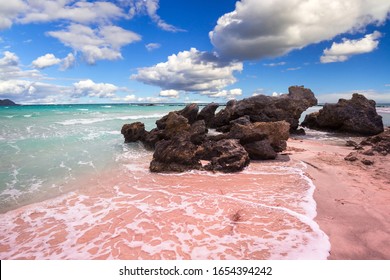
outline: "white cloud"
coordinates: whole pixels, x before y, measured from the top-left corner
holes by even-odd
[[[209,35],[212,43],[222,56],[243,60],[261,59],[267,57],[275,57],[283,55],[295,49],[300,49],[308,45],[331,39],[338,35],[343,33],[361,31],[369,24],[381,24],[386,20],[390,9],[390,1],[386,0],[369,1],[365,0],[319,0],[303,1],[295,0],[291,1],[279,0],[268,1],[248,0],[237,1],[235,10],[220,17],[214,29]]]
[[[63,60],[62,58],[62,63],[61,70],[65,70],[73,67],[76,61],[76,60],[75,56],[71,53],[69,53]]]
[[[148,51],[152,51],[161,47],[161,44],[157,43],[150,43],[146,45],[145,46]]]
[[[159,7],[159,0],[131,0],[130,3],[130,9],[129,13],[132,18],[135,14],[147,14],[157,25],[157,26],[163,30],[173,32],[181,32],[186,30],[184,30],[167,23],[163,20],[161,18],[157,13],[157,11]]]
[[[118,18],[124,17],[124,13],[123,10],[114,4],[107,1],[86,2],[86,1],[58,0],[52,1],[48,0],[44,1],[40,0],[30,0],[28,3],[28,9],[25,14],[19,17],[17,21],[24,24],[28,23],[47,22],[58,20],[68,20],[72,22],[83,23],[92,23],[101,22],[105,23]]]
[[[322,64],[323,63],[342,62],[348,60],[351,56],[371,52],[377,49],[379,43],[378,39],[381,37],[381,33],[377,31],[366,35],[364,38],[356,40],[350,40],[343,38],[342,43],[333,43],[330,49],[325,49],[320,59]]]
[[[270,67],[282,66],[286,64],[286,62],[281,62],[277,63],[269,63],[268,64],[266,63],[262,65]]]
[[[137,41],[141,40],[140,35],[117,26],[108,25],[95,29],[93,29],[87,26],[78,24],[72,24],[65,30],[48,32],[49,35],[58,39],[64,44],[72,48],[76,51],[79,51],[83,53],[84,57],[88,63],[93,64],[98,60],[116,60],[122,58],[120,50],[123,46]]]
[[[19,13],[21,13],[26,10],[27,7],[23,1],[19,0],[13,0],[9,1],[0,1],[0,30],[5,29],[11,27],[14,19]]]
[[[83,80],[73,84],[74,88],[74,92],[73,96],[76,97],[88,96],[90,97],[109,98],[113,98],[117,95],[114,94],[120,89],[118,87],[112,84],[106,83],[96,83],[89,79],[85,80]]]
[[[303,67],[293,67],[291,68],[287,68],[286,71],[296,71],[301,69]]]
[[[237,97],[242,95],[242,89],[236,88],[235,89],[227,90],[223,90],[219,92],[215,93],[203,93],[209,95],[209,97],[215,98],[219,98],[234,99]]]
[[[23,78],[36,79],[40,79],[42,78],[42,74],[37,70],[23,70],[20,68],[19,61],[19,57],[14,53],[7,51],[5,51],[2,58],[0,58],[0,80],[10,80]]]
[[[33,67],[41,69],[49,67],[55,65],[59,64],[61,61],[61,59],[57,58],[56,58],[54,54],[48,53],[43,56],[39,57],[35,60],[32,63]]]
[[[358,93],[364,95],[367,99],[371,99],[375,101],[377,102],[375,103],[390,103],[390,92],[381,92],[371,89],[367,89],[369,90],[353,90],[346,92],[340,92],[332,93],[320,94],[316,95],[317,99],[318,99],[319,103],[335,103],[341,98],[347,99],[351,99],[353,93]]]
[[[138,69],[138,73],[130,77],[146,84],[158,86],[164,89],[171,89],[179,91],[196,92],[214,92],[219,91],[223,88],[236,82],[236,78],[232,75],[236,71],[242,71],[243,66],[241,62],[222,62],[213,54],[199,51],[192,47],[190,51],[185,51],[169,56],[167,62],[159,63],[151,67],[142,68]]]
[[[166,97],[175,98],[179,97],[180,92],[176,90],[170,89],[172,90],[164,90],[160,92],[159,96]]]

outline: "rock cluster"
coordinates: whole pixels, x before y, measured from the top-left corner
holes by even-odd
[[[181,172],[196,169],[225,172],[235,172],[240,171],[248,165],[251,160],[261,160],[276,159],[277,153],[286,149],[286,142],[289,137],[289,132],[297,129],[301,113],[309,107],[318,104],[311,90],[301,87],[289,87],[289,93],[278,97],[262,96],[257,96],[237,101],[229,101],[224,109],[215,114],[219,105],[215,103],[208,104],[199,113],[199,107],[195,104],[189,104],[184,109],[170,113],[155,122],[157,127],[147,132],[143,123],[138,122],[123,125],[121,132],[124,136],[126,142],[141,141],[146,147],[154,150],[153,159],[150,164],[150,171],[155,172]],[[213,128],[222,133],[211,135],[207,132],[209,128]]]
[[[353,141],[347,141],[347,146],[352,146],[357,151],[349,153],[344,159],[352,162],[359,161],[366,165],[370,165],[374,164],[374,156],[385,156],[390,155],[390,128],[386,128],[383,132],[377,135],[368,137],[359,143],[359,144]]]
[[[313,129],[338,131],[341,132],[347,132],[365,135],[375,135],[384,131],[384,127],[383,126],[382,117],[377,114],[375,106],[376,104],[374,100],[369,100],[362,95],[355,93],[350,100],[340,99],[337,104],[325,104],[323,108],[318,112],[313,113],[306,116],[305,119],[301,125]]]

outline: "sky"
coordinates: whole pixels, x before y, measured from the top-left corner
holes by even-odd
[[[20,104],[51,104],[74,103],[225,102],[231,99],[240,99],[259,94],[276,95],[288,92],[288,86],[303,85],[313,91],[320,102],[336,102],[340,98],[350,98],[355,91],[379,103],[390,102],[390,0],[198,0],[194,1],[154,0],[121,0],[109,1],[63,0],[0,0],[0,99],[8,98]]]

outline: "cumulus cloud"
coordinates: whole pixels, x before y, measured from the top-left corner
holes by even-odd
[[[23,12],[28,8],[22,0],[13,0],[11,1],[1,1],[0,4],[0,30],[8,28],[12,26],[13,21],[16,17],[19,14]]]
[[[239,96],[243,95],[242,94],[242,89],[236,88],[235,89],[225,90],[220,91],[215,93],[203,93],[206,94],[210,97],[215,98],[235,99]]]
[[[189,51],[185,51],[169,56],[167,62],[159,63],[151,67],[142,68],[138,69],[138,73],[130,77],[146,84],[158,86],[165,90],[173,90],[191,92],[214,92],[219,91],[223,88],[236,82],[236,78],[232,75],[236,71],[242,71],[243,67],[242,62],[225,62],[221,61],[213,54],[201,52],[194,48]]]
[[[59,64],[61,61],[61,59],[57,58],[54,54],[48,53],[43,56],[39,57],[35,60],[32,63],[33,67],[41,69],[49,67],[55,65]]]
[[[2,58],[0,58],[0,80],[10,80],[22,78],[31,78],[38,79],[42,78],[42,77],[41,73],[37,70],[23,70],[20,68],[19,61],[19,57],[14,53],[7,51],[5,51]]]
[[[91,64],[93,64],[98,60],[106,59],[107,60],[116,60],[122,58],[120,50],[123,46],[137,41],[141,40],[141,36],[133,32],[117,26],[109,25],[94,29],[84,25],[78,24],[71,24],[68,28],[64,30],[47,32],[49,35],[58,39],[64,44],[72,48],[76,51],[82,52],[86,61]]]
[[[333,43],[330,49],[325,49],[320,59],[321,63],[342,62],[348,60],[351,56],[371,52],[377,49],[379,43],[378,39],[383,35],[377,31],[366,35],[364,38],[356,40],[350,40],[343,38],[342,43]]]
[[[36,0],[32,1],[28,1],[28,9],[25,14],[24,14],[18,18],[18,22],[23,23],[27,23],[48,22],[58,20],[67,20],[79,23],[85,23],[108,22],[114,19],[124,17],[124,13],[122,9],[109,1],[98,1],[94,2],[78,1],[69,0],[43,1]]]
[[[152,51],[161,47],[161,44],[157,43],[150,43],[146,45],[145,46],[148,51]]]
[[[112,84],[106,83],[96,83],[89,79],[85,80],[83,80],[73,84],[74,88],[74,92],[73,96],[76,97],[88,96],[90,97],[109,98],[113,98],[117,95],[114,94],[120,89],[118,87]]]
[[[179,97],[180,92],[176,90],[172,90],[173,89],[169,90],[164,90],[160,92],[159,96],[166,97],[175,98]]]
[[[317,99],[318,99],[319,103],[335,103],[341,98],[347,99],[351,99],[353,94],[354,93],[358,93],[363,95],[367,98],[376,101],[376,103],[390,103],[390,92],[381,92],[371,89],[365,90],[353,90],[346,92],[340,92],[321,94],[316,95]]]
[[[279,0],[270,1],[242,0],[236,3],[235,10],[220,17],[214,29],[209,34],[212,43],[220,55],[241,60],[249,60],[281,56],[293,50],[302,48],[308,45],[331,39],[338,35],[343,33],[360,31],[369,24],[380,24],[385,21],[390,10],[390,2],[386,0],[367,1],[363,0],[319,0],[303,1],[295,0],[291,1]]]

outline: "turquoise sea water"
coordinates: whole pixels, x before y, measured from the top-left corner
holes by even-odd
[[[123,136],[119,133],[123,124],[138,121],[144,122],[147,129],[152,129],[155,125],[155,121],[170,111],[182,108],[182,106],[158,106],[100,105],[51,105],[0,107],[0,212],[55,195],[69,190],[80,176],[88,176],[106,169],[115,167],[118,163],[118,157],[128,145],[123,145]],[[141,148],[137,145],[133,145],[134,151]]]

